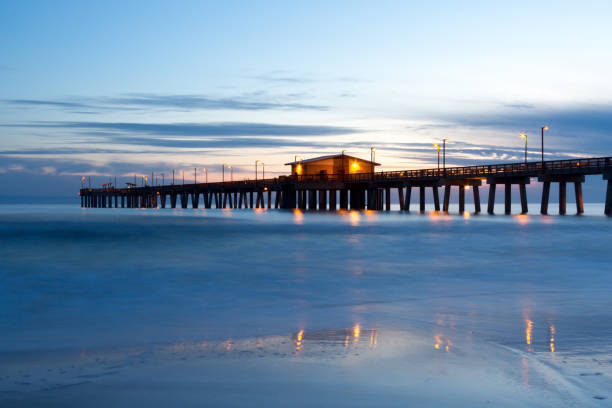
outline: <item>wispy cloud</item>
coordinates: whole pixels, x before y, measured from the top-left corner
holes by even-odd
[[[114,131],[130,134],[166,136],[198,137],[215,136],[283,136],[287,137],[298,136],[322,136],[343,135],[359,133],[359,129],[346,127],[315,125],[288,125],[265,123],[243,123],[239,122],[221,123],[142,123],[120,122],[33,122],[29,123],[0,125],[6,127],[84,129],[98,131]]]
[[[266,96],[265,100],[261,97],[213,97],[202,95],[188,94],[184,95],[174,94],[167,95],[155,94],[144,94],[126,94],[115,97],[83,98],[49,99],[5,99],[4,103],[18,107],[45,107],[65,110],[74,113],[96,113],[96,111],[158,109],[189,111],[196,110],[233,110],[252,111],[275,110],[312,110],[323,111],[328,110],[329,106],[300,103],[294,101],[300,94],[295,94],[288,96]]]

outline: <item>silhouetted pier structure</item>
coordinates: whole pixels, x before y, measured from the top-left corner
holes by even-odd
[[[193,209],[201,205],[205,208],[272,208],[320,210],[390,210],[392,193],[398,194],[400,210],[411,211],[412,188],[417,188],[419,195],[419,208],[422,213],[425,209],[427,191],[431,191],[435,210],[440,211],[439,189],[444,188],[442,210],[448,212],[452,189],[458,190],[459,212],[465,212],[465,191],[471,188],[474,200],[474,209],[477,214],[481,211],[479,188],[484,180],[489,186],[487,212],[493,215],[495,207],[495,193],[498,185],[505,187],[504,213],[510,215],[512,187],[518,185],[521,202],[521,213],[527,213],[526,185],[534,178],[543,183],[541,213],[547,215],[551,183],[559,183],[559,214],[566,214],[567,183],[574,183],[577,214],[583,213],[582,183],[588,175],[602,175],[607,184],[605,203],[605,215],[612,215],[612,157],[603,157],[552,161],[485,165],[400,171],[347,174],[295,175],[256,180],[120,188],[112,187],[95,189],[85,188],[80,190],[81,206],[89,208],[168,208],[187,208],[190,202]]]

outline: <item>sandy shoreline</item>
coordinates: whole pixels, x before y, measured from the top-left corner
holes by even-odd
[[[611,377],[611,364],[602,360],[600,365],[585,358],[554,355],[556,360],[480,341],[469,335],[437,333],[432,335],[416,331],[389,331],[356,327],[247,339],[230,339],[215,342],[197,341],[119,348],[12,353],[10,358],[4,355],[0,378],[0,401],[3,406],[160,406],[259,406],[268,404],[302,406],[316,404],[320,406],[407,406],[452,406],[605,406]]]

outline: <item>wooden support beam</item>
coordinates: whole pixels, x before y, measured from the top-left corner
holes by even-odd
[[[405,202],[403,192],[403,187],[399,186],[401,187],[398,187],[398,195],[400,211],[403,211],[405,206]]]
[[[411,185],[407,185],[406,187],[405,200],[405,205],[404,210],[408,212],[410,211],[411,197],[411,193],[412,189]]]
[[[315,210],[317,207],[317,199],[316,195],[317,191],[315,190],[308,190],[308,209],[311,210]]]
[[[255,192],[251,191],[249,193],[249,201],[250,203],[249,208],[253,208],[254,202],[254,193]]]
[[[490,183],[489,186],[489,192],[488,203],[487,212],[490,214],[494,214],[495,197],[496,187],[496,183]]]
[[[478,185],[474,185],[473,188],[473,196],[475,209],[475,213],[477,213],[477,214],[481,212],[481,208],[479,192],[479,187]]]
[[[340,196],[340,208],[344,210],[347,210],[348,208],[348,190],[346,189],[341,189],[339,194]]]
[[[333,189],[329,191],[329,210],[332,211],[336,211],[337,207],[337,191],[334,189]]]
[[[323,189],[319,190],[319,204],[318,209],[321,210],[327,210],[327,190]]]
[[[551,182],[549,181],[544,181],[543,183],[543,187],[541,205],[541,209],[540,211],[542,215],[547,215],[548,213],[548,207],[550,191],[550,186]]]
[[[267,208],[269,209],[271,208],[272,198],[272,191],[269,189],[268,188],[267,195]]]
[[[576,205],[577,209],[577,214],[583,214],[584,212],[584,207],[582,189],[582,183],[580,182],[574,182],[575,192]]]
[[[459,213],[462,214],[465,212],[465,187],[461,185],[459,187],[458,185],[459,191]]]
[[[177,198],[177,194],[175,193],[171,193],[171,208],[174,209],[176,208]]]
[[[420,206],[420,212],[425,212],[425,186],[419,186],[419,190]]]
[[[386,211],[390,211],[391,209],[391,189],[390,187],[386,187],[385,192],[385,209]]]
[[[564,181],[560,181],[559,184],[559,214],[561,215],[565,215],[566,213],[566,184],[568,184]]]
[[[440,204],[439,199],[438,186],[433,186],[432,188],[434,203],[435,211],[438,212],[440,211]]]
[[[526,189],[526,185],[524,184],[519,184],[520,197],[521,203],[521,214],[527,214],[528,212],[527,198]]]
[[[197,209],[199,205],[199,192],[195,191],[197,192],[193,192],[191,196],[192,198],[192,208]]]
[[[367,189],[367,207],[370,211],[375,209],[375,199],[376,189],[373,187],[371,187]]]
[[[443,210],[444,212],[448,212],[449,211],[450,197],[451,189],[451,185],[447,184],[446,186],[445,184],[443,203]]]
[[[512,184],[510,183],[505,183],[505,214],[507,215],[511,214],[511,188]]]
[[[274,208],[277,209],[280,207],[280,198],[281,194],[279,190],[276,190],[275,193],[275,201]]]

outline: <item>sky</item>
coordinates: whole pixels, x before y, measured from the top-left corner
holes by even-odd
[[[3,195],[71,195],[77,192],[83,176],[91,177],[95,186],[118,177],[119,184],[152,173],[168,181],[173,169],[187,180],[204,180],[206,167],[209,181],[221,180],[223,164],[233,167],[233,179],[254,178],[256,159],[265,163],[266,176],[284,175],[296,154],[306,158],[343,151],[368,159],[373,145],[382,170],[437,167],[437,154],[433,144],[447,137],[446,165],[465,165],[523,161],[524,145],[519,133],[527,133],[529,160],[540,158],[540,127],[548,124],[544,150],[548,159],[611,155],[612,101],[612,24],[612,2],[516,1],[420,1],[218,1],[36,1],[0,2],[0,181]]]

